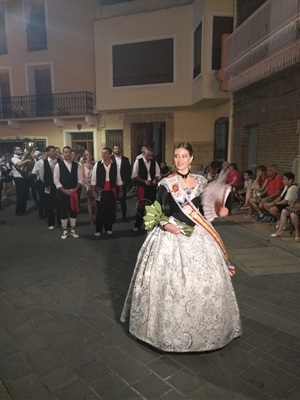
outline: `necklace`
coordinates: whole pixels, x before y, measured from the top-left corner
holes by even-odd
[[[187,178],[190,173],[189,171],[185,174],[181,174],[181,173],[177,171],[176,173],[184,179],[188,179]]]

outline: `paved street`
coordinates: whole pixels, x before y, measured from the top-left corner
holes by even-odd
[[[119,323],[120,313],[134,266],[136,256],[144,238],[143,234],[132,232],[133,223],[116,223],[114,238],[94,237],[94,228],[88,224],[88,216],[83,210],[79,216],[78,231],[81,238],[60,240],[61,230],[48,231],[45,220],[40,220],[30,201],[31,211],[29,215],[21,217],[14,216],[13,196],[0,212],[1,252],[0,281],[0,400],[40,400],[44,399],[81,400],[154,400],[158,399],[171,400],[283,399],[300,400],[300,245],[286,232],[284,237],[273,239],[268,236],[276,229],[267,222],[259,223],[245,219],[237,210],[231,216],[215,223],[228,249],[231,260],[237,267],[237,273],[233,280],[242,316],[243,336],[222,349],[211,353],[168,354],[157,351],[137,341],[127,333],[127,327]],[[129,200],[129,216],[134,217],[135,198]]]

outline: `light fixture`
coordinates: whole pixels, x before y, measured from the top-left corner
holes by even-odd
[[[80,131],[82,127],[82,125],[81,124],[77,124],[77,129]]]

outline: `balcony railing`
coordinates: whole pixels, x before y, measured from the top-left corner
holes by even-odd
[[[94,97],[92,93],[88,92],[69,92],[67,93],[48,94],[27,96],[5,97],[0,97],[0,119],[15,119],[38,118],[43,117],[64,116],[94,114]]]
[[[228,62],[224,72],[225,76],[228,81],[228,89],[234,91],[240,89],[294,64],[300,61],[300,0],[268,0],[242,24],[233,32],[227,40],[228,54]]]

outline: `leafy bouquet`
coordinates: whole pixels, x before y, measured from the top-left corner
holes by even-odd
[[[145,230],[150,231],[157,225],[162,221],[170,223],[179,227],[182,234],[187,235],[185,236],[190,237],[193,231],[193,227],[172,217],[169,217],[164,214],[161,204],[157,200],[151,205],[145,207],[146,211],[146,215],[143,217],[145,225]]]

